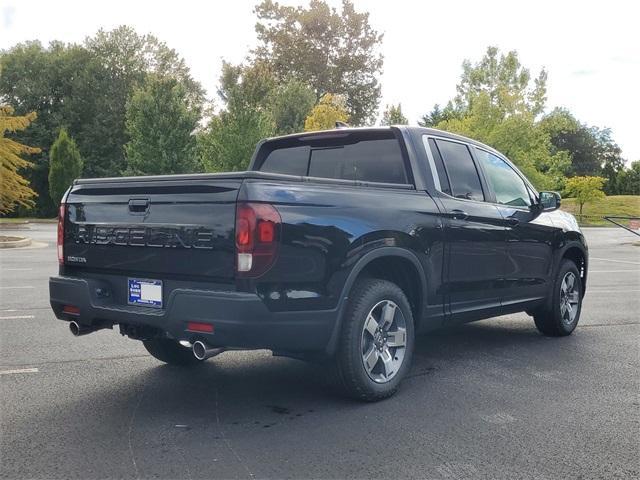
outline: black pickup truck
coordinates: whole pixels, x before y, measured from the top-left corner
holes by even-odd
[[[279,355],[325,362],[347,394],[365,400],[377,400],[393,394],[410,367],[416,334],[443,326],[521,311],[528,312],[543,335],[568,336],[577,326],[586,284],[588,258],[586,242],[573,216],[559,210],[560,197],[554,192],[538,192],[503,154],[472,140],[433,129],[406,127],[348,128],[270,138],[259,143],[247,172],[75,180],[60,206],[58,232],[59,275],[50,279],[50,302],[57,318],[69,322],[72,333],[79,336],[119,324],[120,333],[142,342],[151,355],[166,363],[190,366],[228,349],[268,349]]]

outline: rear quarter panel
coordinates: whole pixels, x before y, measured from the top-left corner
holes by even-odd
[[[282,244],[274,267],[259,279],[247,282],[241,288],[256,288],[271,310],[333,309],[337,307],[349,274],[365,254],[381,247],[398,247],[412,252],[423,267],[427,281],[427,301],[431,304],[441,302],[439,291],[443,265],[442,229],[437,206],[427,193],[411,189],[312,183],[272,183],[247,180],[240,191],[239,200],[269,202],[277,208],[282,218]]]

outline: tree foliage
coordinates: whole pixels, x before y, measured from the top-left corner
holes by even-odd
[[[124,146],[129,139],[125,127],[126,104],[133,91],[143,85],[147,76],[151,74],[174,77],[183,85],[194,103],[204,101],[204,93],[200,85],[191,78],[188,68],[176,52],[151,35],[139,35],[130,27],[123,26],[111,31],[100,31],[80,44],[67,44],[55,41],[45,47],[38,41],[21,43],[0,53],[0,99],[13,106],[20,116],[32,111],[38,112],[38,121],[32,127],[16,136],[24,144],[50,146],[56,140],[60,127],[64,126],[75,140],[84,161],[85,176],[118,176],[125,167]],[[50,216],[56,212],[48,191],[49,153],[48,147],[33,158],[34,168],[25,174],[38,194],[35,211],[37,215]]]
[[[258,19],[256,26],[259,44],[253,53],[255,59],[269,64],[277,78],[281,81],[294,78],[311,87],[318,100],[328,93],[343,95],[349,116],[356,126],[374,122],[380,95],[380,85],[378,80],[384,60],[378,50],[383,37],[369,25],[369,14],[357,12],[352,2],[343,0],[341,11],[331,8],[322,0],[311,0],[308,8],[281,5],[271,0],[264,0],[254,9]]]
[[[275,126],[270,106],[276,83],[267,64],[259,63],[247,66],[224,63],[218,93],[226,107],[213,117],[205,129],[198,135],[198,148],[202,163],[206,171],[236,171],[246,169],[258,141],[275,133]]]
[[[583,212],[583,206],[588,203],[604,198],[606,194],[602,191],[605,181],[605,179],[601,177],[591,176],[574,176],[574,177],[567,179],[564,190],[565,196],[571,197],[575,197],[579,207],[579,215],[582,216]]]
[[[640,159],[631,163],[630,167],[619,171],[616,180],[616,193],[622,195],[640,195]]]
[[[144,86],[136,90],[127,104],[126,119],[126,130],[130,141],[125,145],[126,157],[126,166],[125,173],[129,175],[156,174],[171,174],[195,172],[199,170],[196,152],[196,140],[194,134],[200,115],[199,105],[194,105],[184,85],[175,78],[152,75],[147,77]]]
[[[529,70],[521,65],[516,50],[500,55],[497,47],[488,47],[484,57],[474,65],[468,60],[463,61],[461,78],[456,88],[457,94],[454,100],[454,104],[457,110],[462,111],[470,109],[474,101],[481,96],[488,98],[489,105],[504,115],[523,114],[530,114],[536,116],[542,113],[546,100],[546,89],[547,73],[543,68],[531,83],[531,75]]]
[[[440,106],[436,103],[430,112],[422,116],[418,123],[421,127],[435,127],[442,122],[460,117],[460,113],[456,111],[452,101],[449,101],[443,110]]]
[[[66,191],[75,179],[80,177],[82,173],[83,163],[79,151],[75,142],[68,134],[66,130],[61,128],[58,137],[51,147],[50,151],[49,184],[49,193],[54,204],[58,205]]]
[[[315,102],[315,95],[309,87],[298,80],[292,79],[280,87],[276,88],[271,97],[271,107],[273,119],[275,124],[276,134],[281,135],[294,133],[303,131],[305,120],[314,106]]]
[[[7,105],[0,105],[0,214],[7,214],[14,210],[16,205],[20,205],[28,209],[34,205],[33,198],[37,195],[29,186],[29,182],[19,174],[19,170],[31,168],[31,163],[23,159],[21,155],[30,154],[36,154],[40,152],[39,148],[24,145],[6,135],[24,130],[38,117],[34,111],[22,116],[14,116],[14,109]]]
[[[335,128],[336,122],[348,122],[349,118],[344,99],[339,95],[328,93],[323,96],[315,107],[311,111],[308,117],[306,118],[304,127],[305,131],[312,131],[332,129]]]
[[[543,69],[533,81],[528,69],[521,65],[516,52],[509,52],[505,55],[500,55],[496,47],[489,47],[484,57],[476,65],[467,60],[463,64],[463,69],[456,96],[443,111],[437,106],[423,118],[423,123],[473,138],[494,147],[509,157],[529,178],[539,188],[559,189],[570,164],[570,155],[564,151],[552,151],[549,133],[540,126],[539,117],[544,108],[546,92],[546,73]]]
[[[381,121],[381,125],[407,125],[409,122],[402,112],[401,104],[395,105],[387,105],[385,110]]]

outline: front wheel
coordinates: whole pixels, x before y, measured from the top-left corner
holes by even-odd
[[[334,360],[334,367],[339,385],[347,395],[365,401],[377,401],[393,395],[410,367],[414,346],[414,322],[409,302],[403,291],[392,282],[378,279],[363,279],[358,282],[351,293],[341,331],[337,354]]]
[[[193,366],[203,363],[195,358],[191,350],[182,346],[175,340],[164,338],[156,338],[142,341],[145,349],[155,358],[168,364],[184,367]]]
[[[561,265],[549,300],[544,308],[534,312],[534,322],[540,332],[548,336],[566,336],[571,334],[576,327],[580,317],[583,295],[583,285],[577,266],[571,260],[564,260]]]

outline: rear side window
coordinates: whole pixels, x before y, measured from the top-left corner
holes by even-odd
[[[308,162],[310,150],[308,146],[295,147],[273,150],[264,161],[260,170],[267,172],[303,176],[307,174]]]
[[[485,199],[480,180],[479,175],[470,152],[467,146],[460,143],[443,140],[437,140],[436,144],[441,155],[446,171],[450,185],[452,196],[458,198],[482,201]]]
[[[398,140],[394,136],[387,138],[364,139],[355,142],[351,139],[343,139],[331,141],[315,142],[311,145],[280,148],[275,149],[269,152],[258,169],[267,172],[356,181],[385,183],[404,184],[408,183],[403,156]]]

